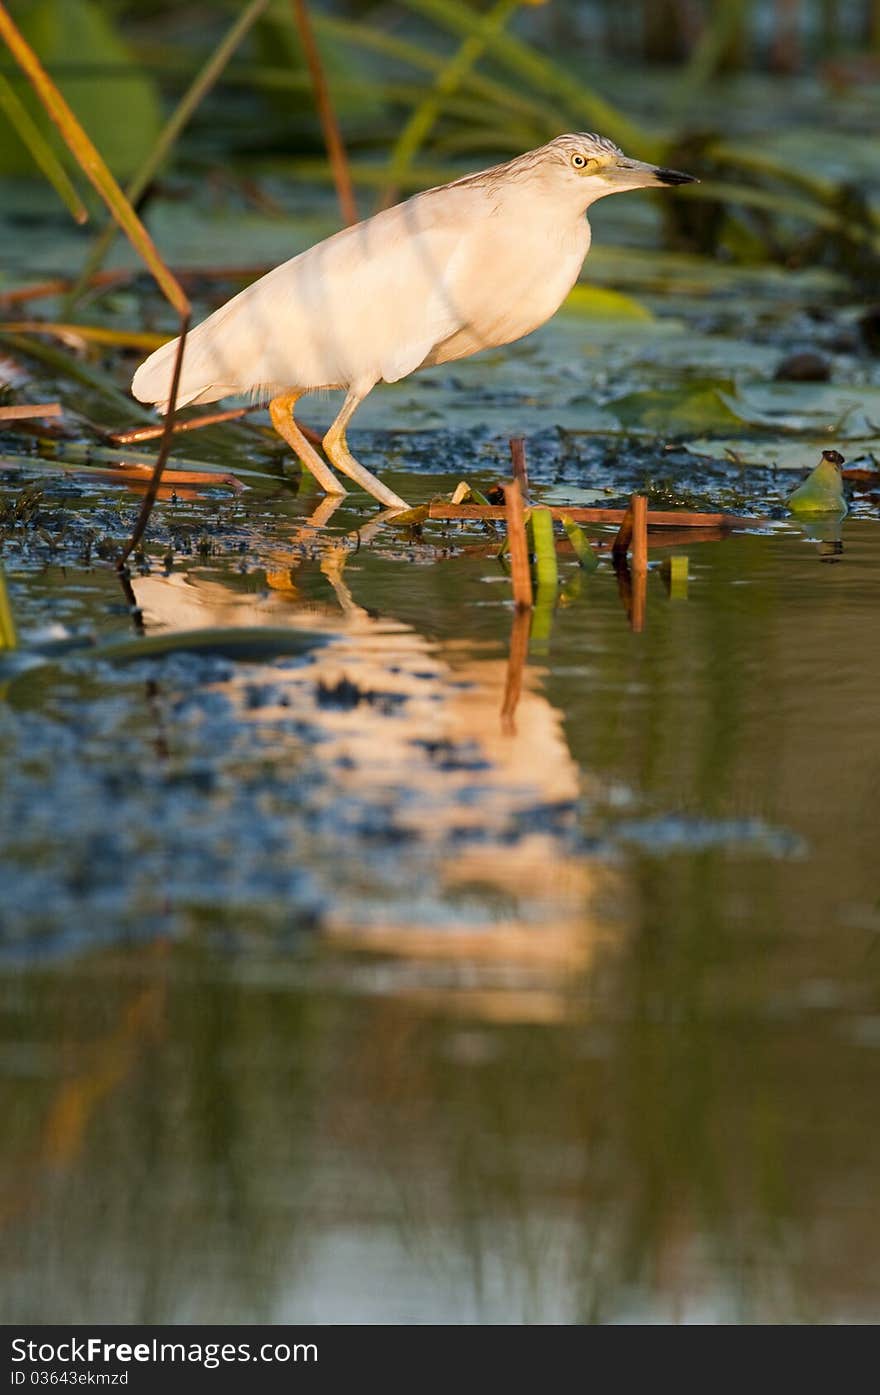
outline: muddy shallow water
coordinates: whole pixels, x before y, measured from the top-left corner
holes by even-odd
[[[156,532],[177,542],[172,557],[157,545],[132,579],[139,621],[109,564],[76,562],[75,525],[54,553],[32,528],[9,537],[3,553],[23,646],[4,661],[0,715],[3,912],[0,1048],[4,1120],[3,1317],[106,1321],[828,1319],[875,1317],[879,1287],[875,1103],[880,1025],[876,835],[878,653],[871,636],[880,574],[874,519],[851,517],[830,534],[782,521],[714,543],[683,545],[690,577],[670,591],[653,553],[644,633],[633,633],[609,562],[568,592],[548,635],[534,633],[517,711],[503,721],[512,640],[509,585],[482,532],[448,531],[446,557],[422,540],[367,530],[357,551],[346,538],[366,516],[352,498],[329,521],[330,548],[304,524],[317,500],[284,492],[259,498],[207,495],[160,506]],[[131,495],[37,474],[47,507],[106,521],[131,514]],[[148,645],[191,630],[215,632],[207,650],[183,641],[151,654]],[[417,491],[418,479],[391,473],[394,486]]]

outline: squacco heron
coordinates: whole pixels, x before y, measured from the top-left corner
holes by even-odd
[[[347,428],[357,407],[378,382],[394,383],[423,367],[445,363],[519,340],[554,315],[577,280],[592,239],[586,211],[598,198],[627,190],[692,182],[693,176],[628,158],[608,138],[584,133],[563,135],[508,162],[426,191],[341,231],[269,272],[213,313],[187,336],[177,399],[178,407],[245,393],[268,400],[273,424],[327,494],[345,494],[343,483],[299,429],[292,411],[302,395],[318,389],[345,389],[345,401],[322,442],[327,461],[389,508],[407,508],[406,503],[355,459],[347,443]],[[167,410],[177,339],[154,352],[136,371],[131,388],[136,398]]]

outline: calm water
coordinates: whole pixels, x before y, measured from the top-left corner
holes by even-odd
[[[213,555],[194,554],[133,581],[147,635],[220,626],[215,651],[114,660],[70,641],[135,642],[114,572],[6,549],[6,568],[31,667],[7,665],[0,714],[0,871],[4,888],[0,1015],[2,1314],[4,1321],[376,1321],[877,1320],[880,1291],[877,1090],[880,1073],[880,889],[876,826],[880,768],[877,522],[852,517],[842,525],[842,551],[792,525],[688,547],[689,582],[670,597],[653,553],[643,634],[633,633],[607,561],[557,613],[549,638],[534,633],[516,712],[501,719],[517,681],[508,585],[478,532],[448,559],[382,532],[355,551],[312,549],[298,503],[272,502],[257,545],[246,524]],[[329,523],[340,541],[359,519],[349,503]],[[233,635],[240,627],[272,629],[259,643]]]

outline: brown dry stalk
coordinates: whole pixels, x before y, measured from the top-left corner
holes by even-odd
[[[634,567],[632,573],[631,607],[629,616],[631,628],[634,633],[642,633],[645,626],[647,598],[647,568],[638,569]]]
[[[512,464],[513,476],[519,483],[524,501],[529,502],[529,486],[525,447],[525,441],[523,437],[510,438],[509,444]]]
[[[253,404],[245,407],[234,408],[174,422],[173,431],[176,434],[199,429],[212,425],[241,418],[248,414],[260,409],[261,404]],[[109,439],[116,444],[132,444],[152,440],[162,435],[165,429],[164,424],[153,426],[146,426],[110,433]]]
[[[322,62],[305,0],[293,0],[294,18],[310,73],[325,145],[331,166],[343,221],[349,225],[357,223],[359,219],[348,160],[333,106]]]
[[[62,294],[72,287],[72,278],[57,277],[52,279],[27,286],[0,291],[0,306],[11,306]],[[101,272],[90,278],[88,284],[90,288],[102,288],[126,282],[138,274],[137,270],[125,269],[116,269]]]
[[[182,420],[176,419],[172,428],[175,434],[199,429],[228,421],[236,420],[257,411],[265,409],[265,404],[255,403],[244,407],[234,408]],[[152,440],[162,435],[165,429],[163,425],[138,427],[118,432],[110,433],[109,438],[116,444],[132,444]],[[322,434],[298,421],[299,429],[309,442],[320,448],[322,441]]]
[[[865,482],[874,483],[880,480],[880,472],[876,469],[870,469],[859,467],[849,467],[841,470],[841,475],[843,479],[855,482]]]
[[[646,496],[635,494],[631,498],[632,522],[632,541],[631,546],[633,571],[637,573],[646,571],[648,563],[648,512]]]
[[[50,417],[58,417],[62,415],[62,405],[58,402],[41,404],[22,404],[0,407],[0,422]]]
[[[163,488],[175,485],[190,485],[212,487],[222,486],[230,488],[235,492],[243,492],[244,486],[233,474],[209,471],[166,469],[162,478]],[[108,478],[123,478],[135,483],[145,482],[151,478],[153,467],[148,465],[122,463],[118,466],[108,468],[103,474]]]
[[[505,485],[505,510],[500,512],[506,517],[514,601],[517,609],[530,610],[533,604],[532,585],[526,536],[524,507],[521,488],[517,480]]]
[[[747,517],[721,513],[701,513],[682,510],[648,511],[648,527],[707,528],[731,529],[757,526],[766,521],[760,517]],[[507,515],[504,507],[469,504],[453,505],[440,501],[430,503],[428,517],[434,520],[456,521],[461,520],[486,521],[503,520]],[[570,506],[547,506],[555,520],[566,516],[578,523],[620,525],[629,510],[593,508]]]

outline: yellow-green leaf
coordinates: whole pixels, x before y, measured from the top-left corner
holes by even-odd
[[[562,307],[564,311],[592,318],[625,319],[643,321],[652,321],[655,317],[648,307],[629,295],[603,287],[578,283],[570,292]]]
[[[593,572],[598,566],[598,556],[582,529],[566,514],[560,519],[580,565],[585,571]]]
[[[836,513],[841,515],[847,511],[841,475],[839,467],[824,458],[803,483],[792,494],[787,501],[789,509],[794,513],[799,514]]]

